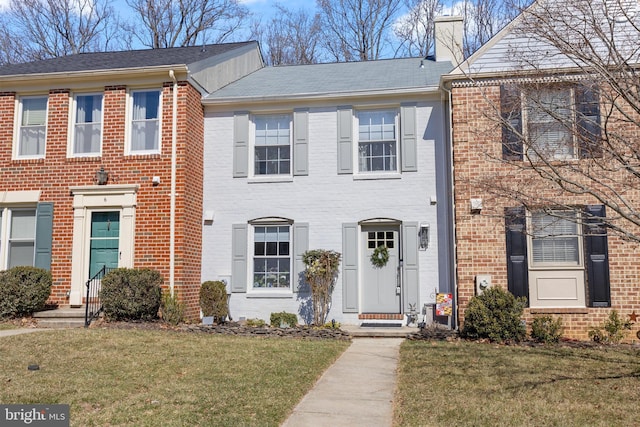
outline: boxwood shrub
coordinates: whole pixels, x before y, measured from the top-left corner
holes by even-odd
[[[10,269],[0,272],[0,318],[6,318],[30,315],[35,312],[44,309],[46,302],[50,295],[52,284],[52,277],[50,272],[40,268],[24,266],[10,268]]]
[[[163,277],[158,271],[151,269],[135,269],[119,268],[111,271],[102,279],[100,297],[103,305],[105,318],[109,320],[153,320],[158,318],[158,312],[161,302],[161,286],[163,282]]]
[[[488,339],[495,342],[514,341],[522,341],[526,336],[526,327],[522,320],[523,311],[526,305],[526,297],[517,298],[509,292],[499,287],[491,287],[484,290],[482,294],[472,297],[464,314],[464,322],[462,333],[464,337],[472,339]]]
[[[292,313],[288,313],[283,311],[284,312],[275,312],[271,313],[270,318],[270,323],[272,327],[282,327],[284,326],[293,327],[297,326],[297,318],[296,314]]]
[[[199,301],[203,316],[207,317],[212,316],[217,323],[221,323],[224,322],[229,313],[228,306],[226,286],[224,282],[220,281],[205,281],[201,286],[199,296]]]

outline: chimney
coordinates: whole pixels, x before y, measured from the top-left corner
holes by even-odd
[[[440,16],[435,19],[435,53],[436,61],[448,61],[452,62],[454,66],[458,66],[464,59],[463,50],[463,18],[460,16]]]

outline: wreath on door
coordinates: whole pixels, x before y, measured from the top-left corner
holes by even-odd
[[[386,245],[379,245],[373,252],[370,259],[374,267],[379,268],[385,267],[389,259],[389,253],[388,249]]]

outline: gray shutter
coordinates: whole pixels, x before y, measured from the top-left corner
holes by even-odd
[[[401,106],[400,128],[401,138],[401,168],[402,172],[410,172],[417,171],[417,136],[416,113],[416,108],[415,103],[411,105],[405,105]]]
[[[293,117],[293,176],[308,175],[308,110],[304,109],[305,110],[294,110]]]
[[[248,248],[247,235],[248,228],[247,224],[232,224],[232,269],[231,288],[232,292],[246,292],[247,286],[247,252]]]
[[[357,223],[345,223],[342,227],[342,236],[343,240],[342,245],[342,270],[343,300],[343,312],[348,313],[358,313],[358,227]]]
[[[411,305],[418,309],[419,295],[419,281],[418,258],[418,240],[419,224],[416,222],[408,222],[402,224],[402,241],[403,263],[402,278],[403,276],[403,304],[405,312],[409,311]]]
[[[233,154],[233,177],[248,177],[249,153],[249,114],[246,112],[235,112],[234,117]]]
[[[53,203],[49,202],[44,203],[38,203],[36,213],[36,225],[35,248],[34,266],[42,269],[50,270],[52,257],[52,238],[53,216]]]
[[[304,254],[309,248],[309,223],[295,223],[293,227],[293,237],[294,241],[293,245],[293,249],[295,256],[292,282],[293,280],[293,291],[297,293],[299,289],[305,282],[304,274],[305,266],[302,259]]]
[[[353,134],[352,130],[353,124],[353,113],[351,107],[338,107],[337,114],[337,140],[338,170],[338,174],[353,174]]]

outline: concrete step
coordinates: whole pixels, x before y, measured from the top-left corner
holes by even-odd
[[[396,327],[362,327],[358,325],[341,325],[340,328],[344,331],[349,333],[354,338],[364,337],[377,338],[404,338],[409,334],[419,331],[418,327],[410,327],[406,326]]]
[[[42,311],[34,313],[33,316],[37,321],[38,327],[45,328],[55,328],[59,329],[68,328],[75,328],[84,327],[85,307],[62,307],[55,309]]]

